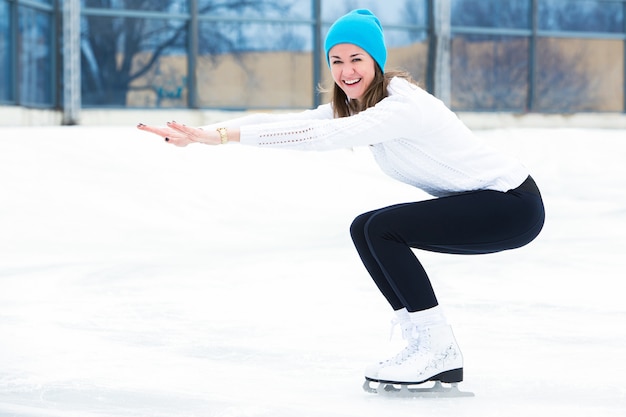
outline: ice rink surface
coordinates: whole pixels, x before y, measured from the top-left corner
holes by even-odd
[[[237,145],[176,148],[132,127],[0,128],[0,416],[33,417],[221,417],[586,416],[626,416],[626,306],[624,290],[626,255],[626,130],[565,129],[505,129],[476,132],[489,143],[523,160],[544,194],[547,213],[545,229],[533,244],[515,251],[485,256],[457,256],[416,252],[426,268],[465,356],[465,380],[460,387],[475,394],[473,398],[443,399],[391,399],[365,393],[361,388],[364,366],[396,352],[401,342],[398,330],[389,341],[391,312],[358,260],[347,230],[357,214],[386,205],[428,198],[425,194],[392,180],[379,171],[367,149],[314,153],[258,149]]]

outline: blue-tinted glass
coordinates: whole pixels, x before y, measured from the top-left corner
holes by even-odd
[[[312,19],[312,0],[263,0],[242,2],[241,0],[225,0],[221,1],[209,0],[198,0],[198,7],[200,16],[234,18],[251,18],[274,19]]]
[[[90,16],[83,16],[82,23],[81,47],[82,57],[81,75],[83,103],[87,105],[124,106],[141,106],[145,107],[158,106],[181,107],[186,105],[187,85],[187,23],[178,19],[133,18]]]
[[[543,112],[561,112],[624,111],[624,80],[622,71],[624,59],[624,42],[620,40],[540,37],[537,41],[536,50],[535,93],[533,110]]]
[[[388,49],[388,56],[386,69],[399,69],[407,71],[424,87],[426,84],[426,80],[428,64],[428,55],[429,47],[428,38],[425,32],[411,32],[404,30],[387,29],[385,32],[386,41],[388,45],[394,45]]]
[[[11,34],[11,22],[8,3],[4,2],[0,2],[0,101],[4,101],[6,102],[14,100],[13,94],[12,63],[11,56],[12,52],[10,32]]]
[[[199,53],[205,55],[218,54],[236,52],[261,51],[312,51],[312,40],[313,32],[310,25],[294,24],[222,22],[201,22],[199,37]]]
[[[226,22],[200,22],[200,27],[199,57],[196,76],[198,88],[198,105],[205,107],[240,108],[250,107],[254,108],[269,107],[285,108],[310,107],[314,88],[312,44],[313,30],[309,24]]]
[[[546,30],[576,31],[591,32],[618,33],[624,31],[624,2],[593,0],[540,0],[539,5],[539,29]]]
[[[81,0],[81,8],[86,8],[124,10],[136,10],[158,12],[180,13],[184,13],[188,11],[189,0],[120,0],[116,1],[110,0]]]
[[[451,25],[457,26],[522,29],[530,28],[530,0],[451,0]]]
[[[394,25],[426,26],[428,21],[428,11],[427,0],[388,0],[384,1],[376,0],[362,0],[357,2],[349,0],[340,1],[332,0],[322,0],[321,4],[323,21],[330,24],[338,18],[356,8],[362,8],[371,10],[380,20],[384,27]]]
[[[52,82],[51,78],[52,70],[52,35],[51,31],[52,23],[52,15],[48,13],[34,10],[21,5],[18,12],[20,47],[20,56],[19,60],[20,68],[19,80],[20,102],[24,104],[32,104],[47,105],[52,104]]]
[[[512,111],[523,111],[526,106],[527,95],[529,38],[508,36],[496,36],[454,35],[451,50],[452,92],[452,107],[456,110]]]
[[[428,39],[428,34],[426,30],[406,30],[390,29],[386,29],[384,34],[385,36],[385,42],[389,50],[396,48],[408,46],[413,44],[417,42],[426,42]]]

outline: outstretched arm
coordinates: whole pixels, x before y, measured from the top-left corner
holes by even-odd
[[[212,145],[217,145],[229,142],[239,142],[240,136],[239,128],[229,128],[224,130],[220,129],[216,130],[211,129],[207,130],[200,128],[189,127],[176,122],[168,122],[166,127],[151,126],[140,123],[137,126],[138,129],[155,134],[162,137],[167,142],[177,146],[184,147],[191,143],[202,143]]]

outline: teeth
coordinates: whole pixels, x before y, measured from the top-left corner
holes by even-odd
[[[344,82],[349,85],[352,85],[360,81],[360,79],[355,79],[357,80],[345,80]]]

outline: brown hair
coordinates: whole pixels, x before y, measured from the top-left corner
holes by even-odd
[[[372,107],[382,100],[388,95],[387,90],[388,85],[391,79],[395,77],[403,78],[412,83],[417,84],[408,72],[399,70],[393,70],[383,73],[379,66],[375,64],[375,74],[374,78],[360,100],[349,100],[343,90],[335,83],[332,92],[332,102],[335,118],[346,117],[353,115]]]

